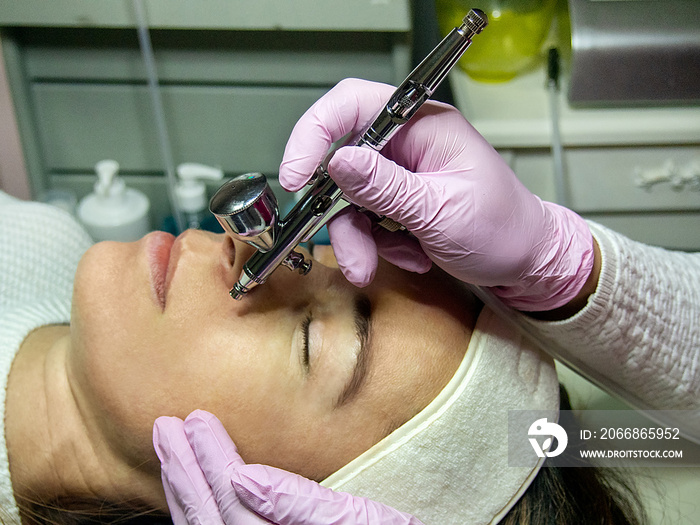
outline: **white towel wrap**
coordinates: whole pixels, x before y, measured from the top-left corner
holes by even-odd
[[[519,458],[531,458],[527,466],[508,466],[508,410],[545,410],[556,422],[559,408],[559,384],[552,359],[536,349],[486,307],[480,315],[463,360],[454,376],[432,403],[414,417],[369,450],[323,481],[324,486],[382,502],[417,517],[427,525],[456,525],[497,523],[518,500],[538,473],[543,461],[537,457],[526,436],[517,440],[522,453],[516,452]]]

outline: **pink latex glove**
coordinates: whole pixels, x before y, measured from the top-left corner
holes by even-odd
[[[238,454],[235,445],[218,419],[208,412],[197,410],[190,414],[184,422],[175,417],[160,417],[154,424],[154,446],[162,465],[162,480],[174,525],[195,524],[257,525],[261,524],[296,525],[423,525],[418,519],[376,502],[327,489],[308,479],[276,468],[259,465],[246,465]]]
[[[526,189],[498,154],[454,107],[428,100],[419,111],[389,142],[380,154],[368,148],[343,147],[336,152],[328,166],[329,174],[351,201],[403,224],[413,235],[386,232],[353,208],[347,208],[329,223],[328,228],[336,258],[346,278],[357,286],[365,286],[373,279],[378,255],[398,266],[413,271],[428,271],[431,260],[461,281],[494,288],[493,292],[512,307],[530,311],[550,310],[568,303],[582,288],[593,267],[593,239],[585,221],[570,210],[541,200]],[[393,86],[348,78],[341,82],[313,105],[298,121],[288,141],[279,175],[282,186],[291,192],[302,188],[331,145],[349,132],[359,134],[376,115],[394,90]]]
[[[230,477],[235,468],[245,465],[233,443],[218,419],[205,411],[195,411],[184,421],[175,417],[160,417],[154,422],[153,437],[154,448],[161,462],[161,478],[174,525],[258,525],[271,523],[241,504],[231,484]],[[193,434],[195,443],[191,445],[188,434]]]

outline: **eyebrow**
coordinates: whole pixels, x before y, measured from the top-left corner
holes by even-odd
[[[356,333],[360,344],[355,366],[351,377],[335,403],[335,408],[339,408],[355,396],[360,390],[367,375],[369,360],[371,351],[370,338],[371,316],[371,303],[368,297],[363,294],[359,294],[355,297],[353,313]]]

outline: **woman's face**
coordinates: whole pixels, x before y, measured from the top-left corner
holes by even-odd
[[[474,309],[468,295],[437,270],[420,276],[381,263],[374,282],[363,290],[350,285],[333,265],[329,249],[316,251],[317,260],[306,277],[282,267],[241,301],[234,301],[228,293],[254,249],[219,235],[190,230],[176,238],[158,231],[134,243],[98,243],[82,259],[76,274],[71,331],[73,345],[68,367],[71,382],[80,402],[96,415],[95,420],[111,445],[134,464],[151,463],[155,472],[159,468],[151,444],[152,423],[160,415],[184,416],[198,408],[212,412],[221,419],[246,461],[267,463],[314,478],[323,478],[360,454],[426,406],[448,381],[462,359],[473,324]]]

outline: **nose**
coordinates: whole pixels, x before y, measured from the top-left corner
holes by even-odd
[[[178,239],[183,251],[194,261],[193,265],[201,268],[208,267],[221,276],[228,289],[232,287],[240,275],[244,264],[247,260],[256,250],[245,243],[235,241],[225,234],[217,234],[203,230],[189,229],[180,234]]]
[[[254,287],[239,300],[230,299],[241,306],[240,312],[245,313],[263,308],[270,308],[282,306],[300,307],[308,302],[320,283],[326,278],[323,265],[313,265],[310,272],[306,275],[301,275],[298,271],[294,271],[281,265],[272,272],[265,282]],[[233,287],[241,275],[243,267],[250,257],[255,254],[257,250],[245,243],[227,238],[224,244],[231,243],[235,251],[235,263],[232,268],[230,280],[226,283]],[[300,248],[306,258],[311,258],[307,251]]]

